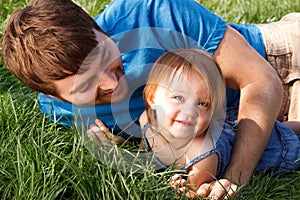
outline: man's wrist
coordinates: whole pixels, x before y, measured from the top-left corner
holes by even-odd
[[[223,178],[224,178],[235,184],[239,186],[247,184],[250,180],[251,179],[252,171],[250,173],[249,170],[243,170],[245,171],[238,170],[234,170],[228,166],[224,174],[223,173]],[[248,174],[245,172],[248,171]]]

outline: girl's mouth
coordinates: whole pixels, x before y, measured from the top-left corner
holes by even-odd
[[[187,127],[194,126],[194,125],[195,124],[190,121],[176,120],[174,121],[182,125]]]

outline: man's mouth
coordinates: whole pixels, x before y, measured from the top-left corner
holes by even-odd
[[[110,98],[113,94],[114,90],[112,89],[104,91],[103,91],[101,96],[110,96]]]
[[[120,81],[117,86],[115,88],[101,91],[100,96],[105,97],[112,97],[114,95],[118,95],[119,91],[120,83]]]

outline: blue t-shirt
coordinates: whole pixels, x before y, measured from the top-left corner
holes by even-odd
[[[96,23],[112,38],[120,50],[125,74],[129,87],[129,92],[126,98],[121,102],[117,104],[79,108],[70,104],[47,96],[43,94],[39,94],[40,110],[50,116],[53,121],[57,121],[65,125],[71,125],[74,119],[75,114],[80,113],[80,116],[76,118],[80,125],[88,126],[97,118],[101,119],[108,127],[112,128],[114,133],[118,133],[122,131],[122,135],[125,137],[132,135],[136,137],[141,137],[140,128],[136,121],[145,108],[143,98],[142,91],[148,75],[155,60],[166,51],[178,48],[197,48],[204,49],[211,54],[214,53],[223,37],[226,27],[226,22],[222,19],[198,3],[192,0],[115,0],[99,15],[95,19]],[[258,29],[255,25],[242,25],[244,26],[231,25],[242,33],[249,42],[258,52],[263,53],[264,49],[260,33]],[[227,88],[227,105],[238,104],[239,98],[239,92]]]

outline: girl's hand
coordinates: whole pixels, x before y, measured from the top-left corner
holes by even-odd
[[[188,188],[186,179],[183,179],[180,175],[176,174],[177,175],[174,175],[169,179],[170,185],[172,189],[177,190],[177,193],[180,194],[185,193],[188,198],[196,198],[197,196],[197,194],[193,191]]]
[[[117,136],[111,133],[101,120],[97,119],[95,120],[95,124],[93,124],[89,127],[91,128],[87,130],[87,134],[90,139],[97,139],[102,145],[107,146],[111,146],[114,144],[121,144],[125,142],[125,139],[120,136]]]

